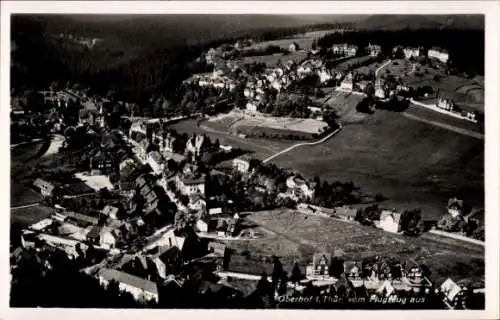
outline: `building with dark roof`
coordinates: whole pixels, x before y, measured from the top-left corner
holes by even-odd
[[[138,301],[150,301],[152,300],[158,302],[158,287],[156,283],[124,272],[112,269],[102,268],[98,273],[98,277],[101,285],[107,286],[110,281],[116,281],[119,285],[119,289],[127,292],[131,293],[134,298]]]

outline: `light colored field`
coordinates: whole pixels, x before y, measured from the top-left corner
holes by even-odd
[[[327,123],[323,121],[312,119],[301,119],[295,118],[275,117],[257,114],[251,115],[237,111],[233,111],[229,113],[212,118],[207,121],[211,127],[222,129],[229,131],[238,131],[239,128],[269,128],[279,130],[305,133],[308,134],[319,134],[323,132]]]
[[[327,126],[326,122],[318,120],[312,119],[283,118],[255,116],[257,117],[245,118],[235,123],[231,126],[237,129],[237,128],[241,126],[252,127],[269,128],[281,130],[287,130],[301,132],[309,134],[319,134],[323,132],[325,126]]]

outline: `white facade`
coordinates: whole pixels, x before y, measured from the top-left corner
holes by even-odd
[[[395,233],[400,233],[399,222],[395,221],[394,217],[392,215],[388,215],[383,219],[380,220],[380,228],[388,232]]]
[[[196,224],[196,228],[201,232],[206,232],[204,233],[208,232],[208,224],[204,221],[200,219],[201,220],[198,220]]]
[[[435,58],[439,60],[444,63],[446,63],[447,62],[449,58],[449,54],[440,50],[434,49],[429,49],[428,53],[428,57],[431,58]]]
[[[234,159],[233,162],[233,167],[237,169],[239,171],[243,173],[248,172],[249,168],[249,162],[241,159]]]
[[[408,59],[412,57],[416,58],[420,56],[420,49],[418,48],[404,48],[403,51],[406,59]]]
[[[131,293],[135,300],[144,300],[151,301],[153,300],[157,302],[159,298],[158,297],[158,293],[150,292],[122,282],[119,282],[119,290]],[[103,277],[99,277],[100,284],[106,286],[110,283],[106,280]]]

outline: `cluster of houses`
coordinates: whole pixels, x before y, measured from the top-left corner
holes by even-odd
[[[403,292],[413,291],[428,294],[432,291],[440,296],[445,304],[451,309],[462,306],[464,299],[462,299],[468,290],[468,288],[464,283],[458,284],[450,278],[446,279],[442,284],[436,287],[431,282],[426,276],[422,268],[417,262],[410,260],[404,262],[396,261],[388,261],[375,256],[375,259],[367,259],[363,261],[345,261],[336,256],[323,252],[316,252],[313,256],[312,263],[306,267],[306,275],[307,281],[312,281],[317,286],[332,284],[337,287],[346,283],[353,287],[363,287],[369,295],[382,295],[386,297],[396,297]],[[341,275],[338,279],[331,276],[330,267],[339,268],[338,266],[332,266],[332,259],[336,259],[335,263],[341,265],[340,269]],[[475,289],[476,292],[482,289]]]
[[[237,84],[237,80],[233,79],[223,72],[225,71],[221,69],[214,69],[213,73],[203,74],[197,74],[190,78],[189,81],[194,84],[196,84],[201,87],[212,87],[218,89],[226,89],[232,92],[236,88]],[[231,71],[237,70],[237,66],[231,64]]]
[[[450,112],[460,116],[470,121],[475,122],[477,121],[477,113],[470,111],[464,111],[466,110],[459,111],[459,109],[452,99],[450,99],[442,97],[438,97],[437,101],[436,102],[436,107],[442,110]]]

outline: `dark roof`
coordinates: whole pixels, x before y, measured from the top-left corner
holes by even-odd
[[[104,268],[99,271],[99,276],[108,281],[114,280],[120,283],[124,283],[151,293],[158,294],[158,288],[156,283],[118,270]]]
[[[44,186],[48,188],[49,192],[53,190],[56,187],[51,183],[49,182],[39,178],[38,178],[34,181],[33,185],[36,187],[40,188],[44,187]]]
[[[77,220],[79,220],[88,223],[94,224],[98,224],[98,218],[82,214],[75,212],[70,211],[66,211],[61,214]]]
[[[87,237],[91,239],[95,239],[98,238],[103,227],[95,225],[97,226],[93,226],[89,232],[88,231]]]

